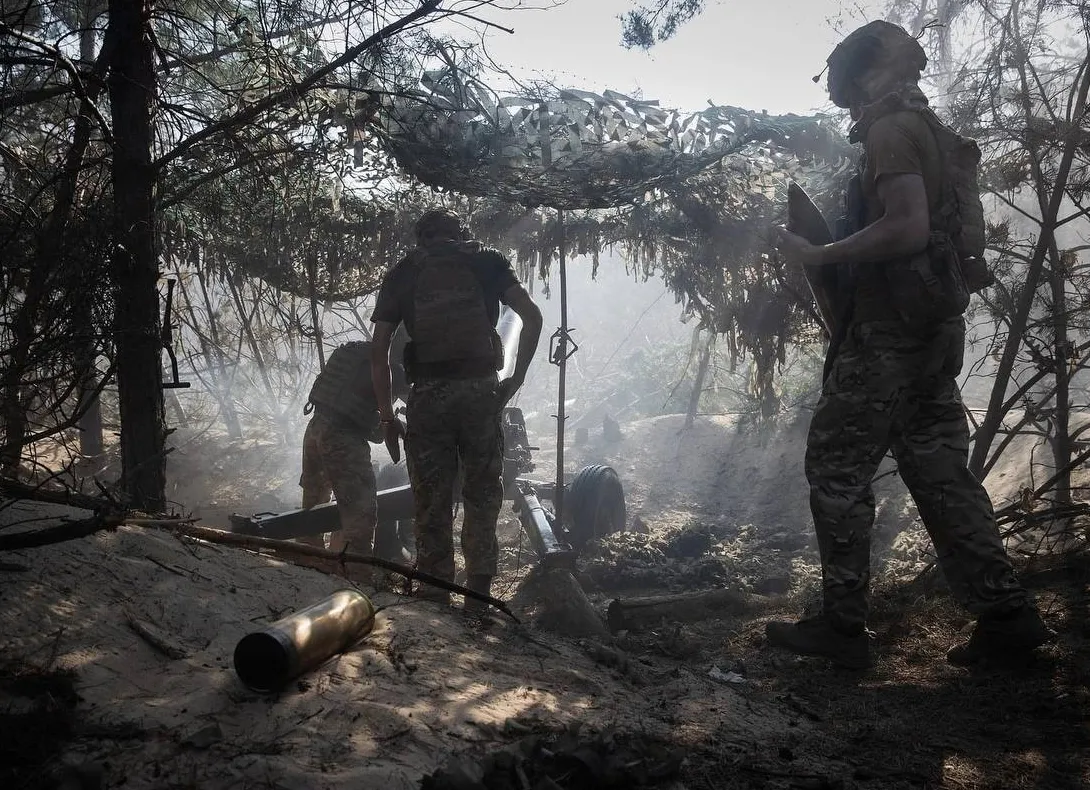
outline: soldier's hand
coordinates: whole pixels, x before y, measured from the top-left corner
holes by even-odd
[[[784,226],[775,227],[775,244],[780,253],[790,262],[802,265],[820,265],[820,248],[812,244],[804,238],[788,230]]]
[[[392,460],[395,464],[399,462],[401,457],[401,451],[399,440],[404,440],[406,433],[406,429],[401,420],[395,418],[391,420],[383,420],[381,424],[383,435],[385,445],[390,455]]]
[[[497,405],[499,409],[504,408],[521,386],[523,382],[518,380],[514,377],[509,377],[499,382],[496,391]]]

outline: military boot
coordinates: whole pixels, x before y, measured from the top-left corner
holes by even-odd
[[[947,653],[947,662],[958,666],[1017,664],[1029,659],[1034,649],[1050,641],[1056,635],[1044,623],[1033,605],[1026,604],[1011,612],[1001,615],[981,615],[968,641],[953,648]]]
[[[491,575],[479,574],[469,575],[466,587],[475,592],[485,595],[490,595],[491,584],[493,578]],[[464,603],[464,614],[479,616],[486,613],[489,606],[486,602],[466,596]]]
[[[857,634],[847,634],[837,630],[822,614],[795,622],[771,622],[766,625],[766,635],[770,644],[799,655],[824,657],[840,666],[851,669],[864,669],[871,666],[870,639],[866,629]]]
[[[448,607],[451,602],[451,593],[445,589],[434,586],[424,583],[415,586],[413,596],[417,599],[436,602]]]

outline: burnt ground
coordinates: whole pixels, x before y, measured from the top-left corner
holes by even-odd
[[[501,621],[479,633],[410,605],[390,602],[389,645],[364,650],[304,679],[293,693],[267,708],[278,720],[220,719],[225,743],[259,722],[271,730],[256,752],[225,759],[226,743],[195,744],[203,718],[216,716],[223,695],[210,693],[184,717],[109,723],[87,714],[84,694],[108,700],[110,693],[87,682],[95,663],[84,663],[78,680],[55,659],[58,645],[76,636],[58,629],[26,663],[0,665],[0,787],[68,787],[212,787],[188,776],[215,776],[214,759],[246,777],[239,787],[408,787],[377,781],[378,771],[352,772],[379,759],[403,765],[412,753],[414,786],[463,790],[647,787],[696,790],[715,788],[893,788],[1060,790],[1090,787],[1090,556],[1079,552],[1019,558],[1020,572],[1058,638],[1029,665],[970,672],[945,664],[945,651],[967,636],[972,621],[938,585],[913,582],[929,557],[926,542],[891,494],[876,533],[872,628],[876,636],[876,666],[861,674],[838,670],[817,659],[796,658],[767,648],[762,629],[769,619],[797,617],[817,601],[817,558],[798,492],[783,485],[795,473],[768,460],[799,456],[792,443],[742,447],[721,465],[696,470],[669,461],[669,446],[630,433],[615,455],[633,459],[627,467],[603,452],[577,460],[612,462],[624,475],[629,495],[629,531],[606,538],[583,553],[578,578],[600,610],[613,599],[728,589],[763,597],[757,609],[694,622],[652,621],[603,641],[574,640],[539,631],[509,633]],[[163,690],[198,689],[204,672],[236,699],[220,654],[233,643],[230,629],[189,660],[193,668],[184,671],[144,646],[135,663],[116,657],[110,667],[175,673]],[[293,476],[287,455],[272,486],[236,478],[237,500],[219,489],[214,505],[193,495],[183,499],[192,509],[204,504],[208,526],[220,526],[211,512],[246,511],[256,491],[279,490],[277,507],[292,506]],[[509,599],[527,577],[535,559],[512,514],[505,510],[500,528],[503,571],[495,592]],[[378,691],[397,696],[389,711],[407,710],[425,689],[459,700],[475,720],[455,720],[450,703],[435,702],[422,726],[406,719],[369,721]],[[325,755],[322,744],[370,725],[372,732],[348,754]],[[704,457],[729,437],[716,425],[704,438],[682,437]],[[116,653],[127,627],[121,622],[87,640]],[[159,556],[136,534],[125,536],[123,556]],[[294,573],[283,576],[311,596],[326,583]],[[86,755],[86,770],[57,773],[65,755]],[[198,635],[205,618],[177,619],[179,635]],[[284,574],[252,560],[255,583]],[[149,578],[191,584],[175,573],[162,573],[162,560]],[[259,773],[243,759],[276,763],[281,771]],[[305,773],[317,750],[330,773]],[[236,567],[222,551],[200,550],[227,569]],[[504,705],[469,703],[495,696],[502,675]],[[385,657],[394,665],[378,681],[368,677]],[[277,585],[278,604],[291,607],[297,597]],[[275,466],[264,446],[245,456]],[[196,467],[182,480],[194,490],[201,486]],[[587,710],[565,709],[568,700],[592,700]],[[449,673],[452,669],[485,684],[484,691]],[[494,681],[469,668],[492,663]],[[30,587],[45,605],[58,593]],[[263,704],[246,698],[244,719]],[[18,572],[0,571],[16,591]],[[661,420],[647,423],[651,430],[675,429]],[[72,580],[87,575],[70,560]],[[200,572],[217,578],[205,557]],[[189,588],[173,585],[164,600]],[[285,742],[279,728],[297,727]],[[255,586],[252,610],[262,605]],[[204,582],[202,596],[217,588]]]
[[[746,698],[784,703],[797,714],[780,738],[758,742],[719,737],[690,744],[682,775],[687,788],[994,788],[998,790],[1058,790],[1090,787],[1090,553],[1041,558],[1024,564],[1020,572],[1058,638],[1027,665],[968,671],[950,666],[944,660],[946,650],[966,638],[972,620],[942,589],[925,591],[910,583],[879,584],[872,598],[871,628],[876,634],[876,666],[867,672],[840,671],[819,659],[799,658],[768,648],[762,631],[766,620],[797,617],[816,596],[806,590],[771,597],[769,610],[756,617],[685,624],[650,624],[647,630],[623,634],[620,641],[632,657],[673,658],[679,665],[713,667],[742,676],[734,687]],[[724,565],[703,552],[670,573],[670,561],[663,567],[668,578],[661,591],[680,591],[697,572],[708,577],[731,575]],[[620,565],[590,566],[601,590],[613,578],[630,579]],[[666,545],[700,545],[692,536]],[[649,577],[640,577],[642,592]]]

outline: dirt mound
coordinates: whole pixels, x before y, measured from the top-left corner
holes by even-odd
[[[105,786],[234,788],[240,786],[409,788],[466,748],[490,749],[537,731],[558,732],[578,720],[591,732],[639,732],[656,739],[704,738],[723,730],[757,739],[787,727],[787,714],[774,705],[751,701],[703,676],[706,670],[633,658],[639,672],[622,671],[601,659],[601,646],[555,638],[497,620],[488,628],[468,624],[456,610],[384,594],[373,596],[381,609],[375,631],[352,650],[317,669],[278,696],[257,695],[239,684],[230,664],[234,646],[243,635],[342,586],[344,581],[257,554],[183,539],[162,531],[127,526],[85,539],[4,556],[26,570],[0,572],[2,656],[40,673],[73,672],[77,706],[61,712],[73,722],[63,762],[99,771]],[[14,515],[37,518],[60,513],[37,507]]]
[[[809,494],[803,463],[810,411],[801,409],[760,426],[747,419],[730,416],[700,416],[686,429],[684,415],[667,415],[625,424],[620,441],[607,441],[600,432],[592,433],[586,445],[567,449],[567,469],[571,472],[594,462],[612,465],[624,480],[630,513],[663,514],[673,510],[710,515],[771,530],[810,528],[808,500]],[[875,488],[878,505],[878,527],[903,527],[916,517],[891,458],[886,458],[877,474]],[[1029,449],[1017,441],[986,482],[997,505],[1016,499]],[[542,451],[534,455],[543,473],[550,475],[552,446],[546,437],[541,437]]]

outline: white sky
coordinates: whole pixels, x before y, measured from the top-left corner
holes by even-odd
[[[486,45],[493,59],[520,77],[550,78],[561,86],[600,92],[607,88],[624,93],[640,92],[645,99],[658,99],[663,107],[699,111],[710,102],[778,113],[808,113],[828,105],[824,78],[816,86],[810,79],[824,68],[826,56],[845,33],[878,14],[864,15],[864,9],[876,5],[870,0],[847,3],[837,0],[710,0],[704,13],[681,28],[672,40],[655,46],[651,51],[625,50],[620,43],[620,14],[633,7],[633,0],[569,0],[564,5],[546,10],[527,9],[505,12],[481,7],[480,17],[515,29],[514,35],[491,29],[486,35]]]

